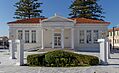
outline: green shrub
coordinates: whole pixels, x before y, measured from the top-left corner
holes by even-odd
[[[45,63],[45,59],[44,61],[45,57],[45,54],[34,54],[32,55],[28,55],[27,58],[27,64],[30,66],[43,66]]]
[[[76,66],[78,65],[78,61],[75,56],[72,55],[72,53],[60,50],[55,50],[57,51],[54,51],[46,53],[45,58],[46,63],[47,61],[48,66],[62,67],[71,66],[71,65]]]
[[[41,66],[56,67],[70,67],[77,66],[92,65],[98,65],[99,64],[99,60],[98,57],[86,55],[78,54],[71,52],[60,50],[56,50],[54,51],[48,52],[44,54],[39,54],[29,55],[27,58],[27,64],[31,66]]]

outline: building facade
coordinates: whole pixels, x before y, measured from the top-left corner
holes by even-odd
[[[119,28],[114,28],[114,31],[113,29],[109,29],[108,31],[109,33],[109,37],[108,37],[113,47],[113,42],[114,44],[115,49],[116,47],[119,48]],[[113,32],[114,32],[114,33],[113,34]]]
[[[39,48],[43,49],[48,48],[58,48],[62,49],[66,48],[78,50],[95,51],[99,51],[99,43],[97,43],[97,40],[102,37],[102,33],[107,33],[108,29],[107,26],[111,23],[107,22],[83,18],[65,18],[61,16],[56,15],[49,18],[38,18],[24,19],[11,22],[8,22],[9,28],[9,38],[13,40],[17,39],[24,40],[25,42],[25,49]],[[104,38],[107,36],[103,36]]]

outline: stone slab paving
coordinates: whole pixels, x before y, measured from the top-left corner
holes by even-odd
[[[90,68],[91,67],[74,67],[70,68],[41,68],[39,72],[40,73],[92,73],[92,72]]]
[[[93,72],[100,73],[119,73],[119,65],[115,65],[103,66],[98,66],[84,67],[70,67],[66,68],[56,67],[51,68],[53,67],[35,67],[21,66],[17,66],[15,65],[16,61],[16,59],[13,60],[9,59],[9,51],[0,51],[0,63],[1,61],[0,68],[0,73],[95,73]],[[89,53],[85,52],[78,52],[81,54],[85,54],[94,55],[99,57],[99,53],[93,53],[87,52]],[[23,57],[27,58],[25,57],[30,54],[34,54],[34,52],[25,52],[25,56]],[[117,53],[115,56],[119,56]],[[38,53],[40,52],[35,52],[35,54]]]
[[[0,65],[14,65],[16,63],[16,59],[9,59],[9,52],[7,51],[3,52],[0,52]]]
[[[8,50],[0,50],[0,65],[15,65],[16,63],[16,59],[9,59],[10,55],[8,54],[10,54]],[[25,52],[24,55],[25,53],[24,57],[24,61],[26,64],[26,59],[28,55],[34,54],[45,53],[43,52]],[[15,58],[17,54],[16,53],[15,51]]]
[[[94,72],[99,73],[119,73],[119,65],[110,65],[108,66],[99,66],[91,68],[94,70]]]
[[[15,66],[11,65],[7,66],[2,66],[1,64],[0,69],[0,73],[38,73],[38,70],[41,68],[33,67],[27,67],[23,66],[25,67],[21,66]]]
[[[119,66],[101,66],[87,67],[75,67],[67,68],[55,67],[51,68],[53,67],[35,67],[21,66],[12,66],[14,65],[4,66],[0,65],[0,73],[119,73]]]

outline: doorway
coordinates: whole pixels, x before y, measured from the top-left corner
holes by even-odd
[[[54,47],[57,48],[61,48],[61,33],[54,33]]]

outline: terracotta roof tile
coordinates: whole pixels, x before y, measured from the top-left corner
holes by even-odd
[[[114,32],[115,31],[119,31],[119,28],[114,28]],[[112,32],[113,30],[113,29],[109,29],[108,32]]]
[[[11,24],[20,23],[39,23],[41,19],[42,20],[47,18],[30,18],[32,19],[27,19],[17,20],[12,22],[8,22],[7,24]]]
[[[99,23],[106,24],[110,24],[110,22],[106,22],[98,20],[89,19],[83,18],[70,18],[68,19],[76,20],[77,23]],[[8,22],[8,24],[12,24],[21,23],[39,23],[41,19],[42,20],[46,19],[48,18],[33,18],[29,19],[24,19],[11,22]]]
[[[106,24],[110,24],[110,22],[106,22],[104,21],[91,19],[83,18],[73,18],[71,19],[76,20],[77,23],[101,23]]]

